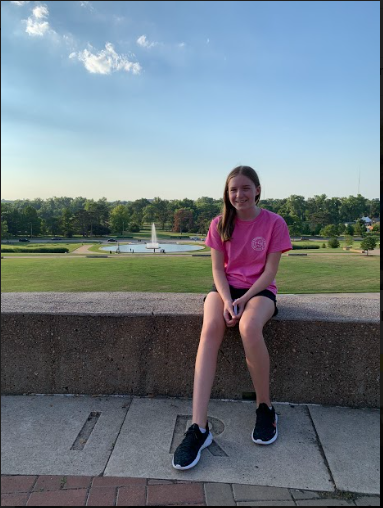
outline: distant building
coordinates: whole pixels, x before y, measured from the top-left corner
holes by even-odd
[[[372,222],[372,220],[368,217],[362,217],[361,220],[363,220],[365,222],[366,226],[370,226]]]

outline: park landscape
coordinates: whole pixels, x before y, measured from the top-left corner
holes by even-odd
[[[124,291],[179,292],[202,293],[208,290],[212,282],[210,251],[201,241],[188,240],[186,234],[184,239],[172,241],[200,245],[204,248],[194,253],[152,253],[141,254],[130,252],[115,252],[105,238],[89,239],[85,242],[80,239],[65,240],[58,243],[50,243],[46,240],[32,241],[25,247],[19,247],[18,242],[10,242],[2,245],[2,292],[21,292],[66,291],[70,292],[91,291]],[[375,292],[379,291],[378,276],[378,266],[380,257],[375,255],[378,251],[362,252],[361,241],[355,241],[352,250],[345,250],[345,241],[341,239],[339,247],[335,249],[327,246],[327,242],[323,239],[307,241],[293,239],[293,246],[300,248],[282,256],[277,281],[280,293],[291,294],[354,292],[354,293]],[[118,245],[134,246],[137,241],[145,242],[145,238],[141,233],[140,238],[119,238]],[[39,250],[65,250],[65,252],[38,253],[33,252],[37,246]],[[166,236],[169,243],[169,232],[159,231],[159,240]],[[20,252],[6,252],[14,247]],[[147,241],[151,240],[148,231]],[[320,247],[316,249],[309,249],[314,246]]]
[[[204,245],[204,240],[211,220],[222,211],[222,200],[205,197],[170,201],[157,197],[151,200],[143,198],[132,202],[108,202],[105,197],[97,201],[81,198],[56,198],[17,201],[1,203],[2,245],[2,292],[45,292],[54,291],[73,292],[96,291],[101,292],[128,291],[191,293],[205,293],[212,283],[210,248]],[[294,250],[282,256],[277,281],[280,293],[292,294],[339,293],[346,292],[359,293],[379,291],[378,276],[380,237],[380,199],[367,199],[360,195],[343,198],[328,198],[325,194],[306,199],[295,195],[282,199],[263,199],[261,206],[282,216],[288,226]],[[177,245],[190,246],[190,251],[170,252],[169,246]],[[158,239],[161,249],[154,250],[143,247]],[[153,227],[156,237],[153,241]]]

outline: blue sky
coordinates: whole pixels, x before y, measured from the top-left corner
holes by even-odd
[[[202,196],[221,198],[226,175],[238,164],[250,165],[259,172],[264,198],[284,198],[296,193],[307,198],[319,194],[343,197],[360,193],[369,199],[379,197],[380,49],[379,2],[358,1],[258,2],[144,2],[31,2],[1,1],[1,135],[2,199],[47,198],[55,196],[81,196],[91,199],[106,197],[109,201],[159,197],[163,199],[196,199]]]

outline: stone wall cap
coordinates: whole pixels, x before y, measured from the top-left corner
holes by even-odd
[[[88,292],[74,293],[52,292],[32,292],[28,293],[2,293],[1,302],[1,314],[40,314],[85,315],[136,316],[180,316],[203,315],[203,299],[206,294],[184,293],[115,292]],[[343,321],[380,322],[380,293],[329,293],[327,294],[281,294],[277,295],[279,314],[274,319],[284,321],[294,320],[311,321]]]

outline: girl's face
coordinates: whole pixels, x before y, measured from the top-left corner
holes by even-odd
[[[244,212],[251,209],[254,209],[255,205],[255,201],[256,197],[260,194],[260,186],[256,187],[252,180],[244,175],[238,175],[232,178],[231,178],[228,184],[228,195],[230,202],[235,209],[241,212]]]

